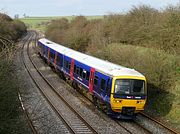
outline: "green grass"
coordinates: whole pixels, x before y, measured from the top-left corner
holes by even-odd
[[[176,85],[174,89],[175,90],[170,91],[172,92],[173,95],[174,93],[174,99],[172,107],[173,107],[166,117],[167,117],[168,120],[172,122],[172,123],[176,125],[176,126],[180,131],[180,115],[179,117],[180,113],[180,81],[179,79],[176,83]]]
[[[44,32],[45,31],[48,24],[49,21],[50,23],[50,21],[55,19],[66,18],[70,21],[77,16],[56,16],[54,17],[33,17],[21,18],[20,20],[26,24],[26,27],[27,25],[29,29],[31,29],[40,30]],[[88,20],[95,19],[101,19],[104,17],[102,16],[86,16]]]
[[[33,29],[40,30],[44,31],[46,27],[46,26],[48,23],[49,22],[53,19],[56,19],[52,17],[30,17],[28,18],[21,18],[20,20],[25,23],[28,28],[29,29]]]

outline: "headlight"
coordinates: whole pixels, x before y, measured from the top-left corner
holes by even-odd
[[[121,103],[123,101],[121,100],[114,100],[115,103]]]
[[[144,101],[137,101],[138,104],[144,104]]]

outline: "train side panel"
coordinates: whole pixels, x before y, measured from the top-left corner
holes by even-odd
[[[127,113],[132,111],[135,113],[144,110],[145,102],[146,104],[147,95],[121,95],[120,97],[116,97],[114,93],[115,84],[115,80],[118,79],[124,78],[125,79],[137,79],[137,80],[141,79],[145,81],[146,83],[146,80],[143,76],[142,78],[136,77],[129,77],[124,76],[118,77],[113,77],[106,74],[87,65],[80,62],[76,59],[66,56],[66,54],[58,52],[48,47],[44,44],[40,42],[38,42],[38,46],[40,47],[40,55],[52,66],[63,73],[68,81],[72,81],[71,82],[76,84],[81,89],[85,92],[91,95],[94,102],[95,103],[101,104],[106,108],[110,109],[110,111],[117,113]],[[92,72],[90,71],[95,70]]]
[[[69,57],[61,53],[58,53],[54,50],[49,48],[40,42],[37,44],[40,46],[41,50],[41,54],[48,62],[59,70],[63,72],[67,78],[70,78],[70,71],[72,58]],[[93,93],[95,97],[96,97],[105,103],[107,102],[109,105],[110,101],[110,89],[112,82],[112,78],[100,72],[95,70],[95,75],[93,89]],[[84,64],[74,59],[74,66],[73,77],[75,82],[81,86],[87,91],[89,91],[89,83],[90,71],[91,67]],[[56,62],[56,64],[54,63],[56,55],[57,55]]]

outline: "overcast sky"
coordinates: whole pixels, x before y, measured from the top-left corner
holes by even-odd
[[[180,0],[0,0],[0,11],[6,13],[12,17],[14,17],[15,14],[19,14],[21,16],[25,13],[26,15],[31,16],[61,16],[82,15],[102,15],[110,13],[124,13],[128,11],[133,7],[131,6],[136,6],[144,4],[149,5],[153,7],[158,9],[166,7],[169,4],[175,5],[179,3],[180,3]]]

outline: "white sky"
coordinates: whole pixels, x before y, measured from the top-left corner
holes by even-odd
[[[159,9],[166,7],[169,4],[175,5],[180,3],[180,0],[0,0],[0,12],[4,12],[11,16],[13,18],[15,14],[19,14],[21,16],[25,13],[26,15],[31,16],[61,16],[82,15],[102,15],[110,13],[123,13],[128,11],[134,6],[143,5],[141,4],[149,5],[154,8]]]

